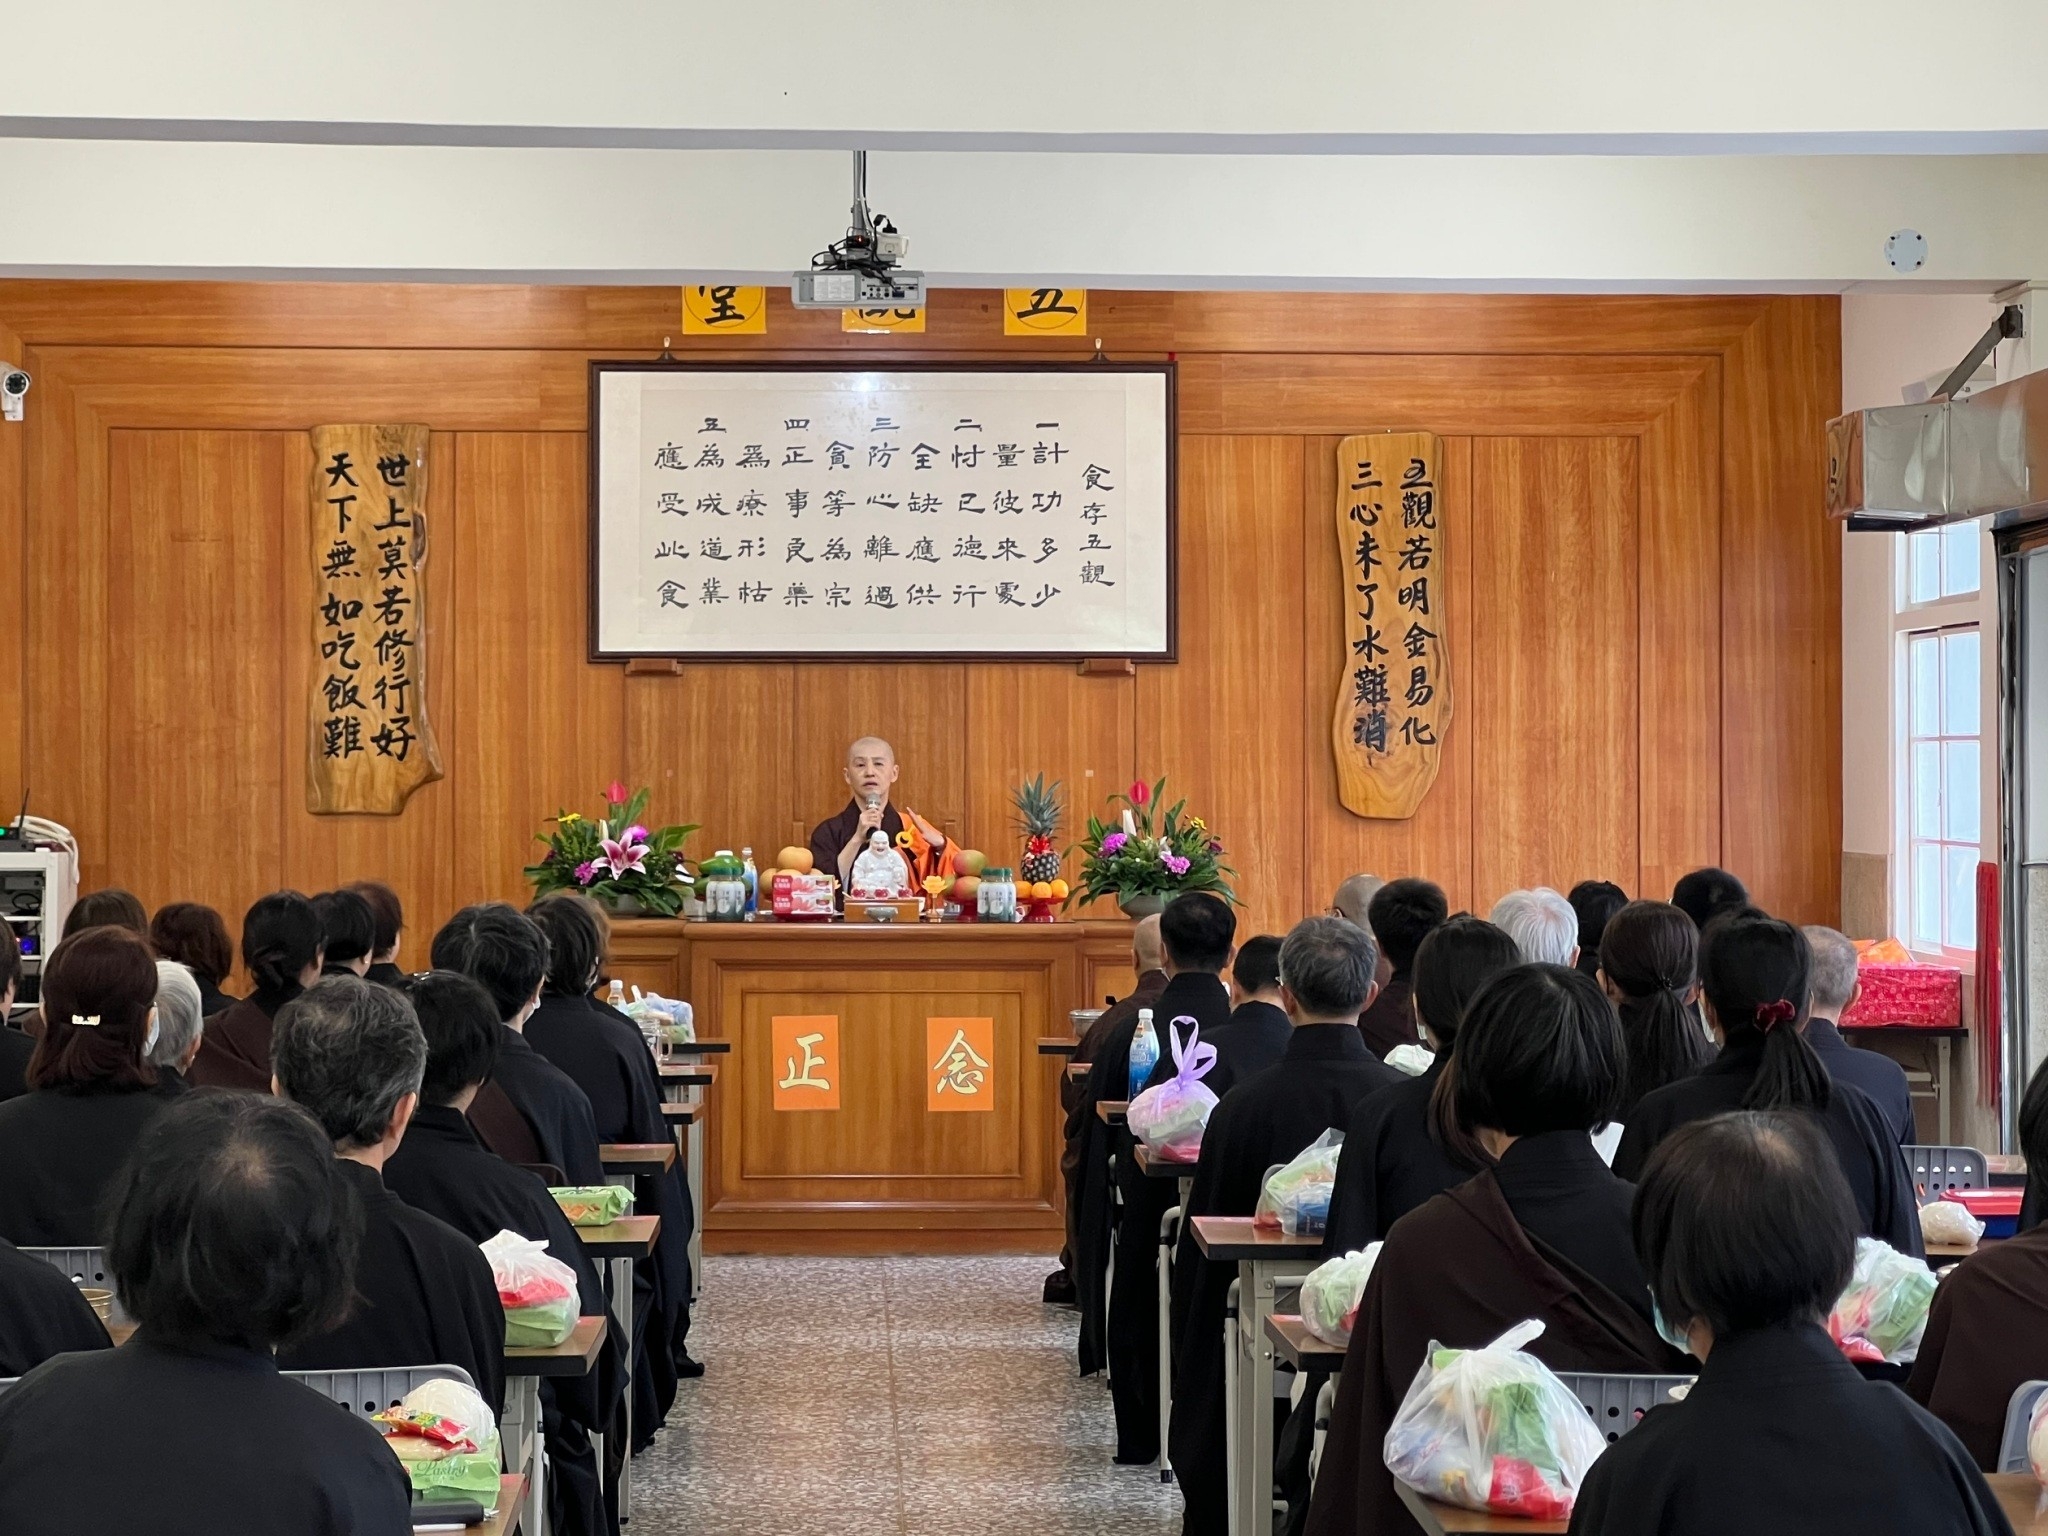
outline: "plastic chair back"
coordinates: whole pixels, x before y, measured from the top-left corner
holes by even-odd
[[[1559,1373],[1558,1378],[1579,1400],[1610,1445],[1634,1427],[1650,1409],[1670,1401],[1671,1389],[1689,1384],[1696,1378],[1685,1375],[1659,1375]]]
[[[474,1390],[475,1382],[464,1369],[451,1365],[431,1365],[405,1368],[289,1372],[281,1373],[308,1386],[357,1417],[365,1418],[396,1405],[413,1389],[433,1380],[454,1380]]]
[[[1990,1187],[1988,1164],[1984,1154],[1976,1148],[1933,1145],[1908,1144],[1903,1147],[1920,1204],[1939,1198],[1949,1189],[1985,1189]]]
[[[43,1260],[66,1274],[76,1285],[116,1291],[115,1282],[105,1265],[104,1250],[97,1247],[65,1248],[44,1248],[24,1247],[19,1250],[23,1254]],[[131,1322],[116,1293],[113,1300],[108,1321],[110,1325],[125,1325]]]
[[[2030,1471],[2028,1446],[2029,1424],[2037,1402],[2048,1389],[2048,1380],[2031,1380],[2017,1387],[2009,1404],[2001,1445],[1998,1469],[2000,1473],[2025,1473]]]

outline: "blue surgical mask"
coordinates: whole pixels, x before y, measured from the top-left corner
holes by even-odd
[[[1654,1327],[1662,1339],[1675,1348],[1688,1354],[1692,1353],[1692,1347],[1688,1336],[1682,1331],[1674,1328],[1666,1319],[1653,1292],[1652,1297]]]

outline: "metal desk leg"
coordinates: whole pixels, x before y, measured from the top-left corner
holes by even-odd
[[[522,1531],[547,1535],[546,1463],[540,1416],[539,1379],[531,1375],[508,1378],[505,1424],[507,1450],[527,1479],[524,1510],[521,1521]]]
[[[631,1509],[633,1426],[634,1312],[635,1306],[633,1260],[623,1258],[609,1260],[605,1266],[608,1297],[614,1320],[622,1335],[627,1375],[624,1396],[624,1425],[625,1443],[618,1483],[618,1516],[621,1524],[630,1519]]]
[[[1227,1293],[1223,1334],[1226,1374],[1225,1389],[1227,1498],[1228,1536],[1242,1536],[1241,1496],[1245,1480],[1239,1460],[1240,1420],[1243,1408],[1240,1392],[1241,1376],[1239,1351],[1241,1280],[1233,1280]]]
[[[693,1222],[688,1246],[693,1304],[701,1295],[703,1284],[703,1256],[702,1235],[705,1222],[704,1137],[703,1111],[700,1103],[698,1117],[686,1128],[685,1155],[687,1159],[686,1180],[691,1195]]]
[[[1104,1321],[1104,1384],[1113,1384],[1113,1368],[1107,1348],[1107,1320],[1116,1282],[1116,1232],[1121,1220],[1122,1201],[1117,1181],[1117,1159],[1112,1153],[1108,1160],[1108,1174],[1112,1203],[1112,1224],[1105,1272],[1103,1317]]]
[[[1157,1405],[1159,1444],[1159,1480],[1170,1484],[1174,1479],[1168,1455],[1172,1383],[1171,1328],[1171,1296],[1173,1255],[1182,1209],[1177,1206],[1165,1213],[1161,1223],[1157,1269],[1158,1394]]]
[[[1265,1320],[1277,1310],[1276,1301],[1281,1290],[1299,1288],[1305,1273],[1280,1274],[1280,1260],[1241,1261],[1240,1345],[1244,1358],[1241,1394],[1247,1416],[1241,1430],[1246,1487],[1242,1502],[1245,1521],[1241,1536],[1272,1536],[1274,1525],[1274,1457],[1273,1414],[1275,1363],[1274,1349],[1265,1332]]]
[[[1937,1088],[1937,1104],[1940,1140],[1943,1145],[1953,1145],[1952,1126],[1951,1051],[1952,1041],[1946,1034],[1937,1038],[1937,1061],[1939,1076]]]

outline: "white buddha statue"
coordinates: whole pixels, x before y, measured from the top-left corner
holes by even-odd
[[[909,864],[900,852],[890,846],[887,836],[881,829],[875,829],[870,835],[867,848],[856,857],[853,864],[850,894],[855,899],[898,899],[914,895]]]

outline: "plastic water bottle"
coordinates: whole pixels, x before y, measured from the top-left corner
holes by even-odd
[[[622,979],[614,978],[609,983],[608,995],[607,999],[609,1006],[615,1009],[623,1010],[626,1001],[624,985]]]
[[[1160,1054],[1158,1041],[1153,1029],[1151,1009],[1140,1009],[1138,1016],[1138,1023],[1131,1044],[1128,1060],[1129,1077],[1128,1098],[1135,1098],[1143,1089],[1157,1063]]]
[[[750,846],[742,846],[743,870],[742,876],[745,886],[744,916],[748,919],[754,918],[758,912],[759,877]]]

